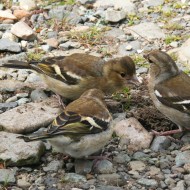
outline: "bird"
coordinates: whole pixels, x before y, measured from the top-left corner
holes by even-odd
[[[167,53],[160,50],[155,50],[143,56],[150,62],[149,78],[148,81],[148,87],[151,98],[157,109],[174,123],[178,126],[179,129],[162,132],[158,132],[155,134],[162,135],[170,135],[182,132],[183,131],[190,130],[190,77],[185,73],[178,68],[175,62]]]
[[[111,127],[112,120],[112,116],[108,110],[104,101],[104,94],[101,90],[97,89],[91,89],[84,92],[79,99],[75,100],[66,106],[62,113],[46,128],[33,133],[34,134],[18,136],[18,138],[22,139],[27,142],[45,139],[49,141],[52,146],[54,151],[57,152],[63,153],[68,156],[75,158],[88,158],[88,156],[102,149],[108,142],[112,136],[113,131],[113,127]]]
[[[25,62],[14,60],[10,60],[6,63],[2,63],[1,67],[23,69],[31,69],[37,72],[41,76],[43,80],[47,85],[50,90],[59,95],[67,99],[72,100],[79,98],[82,93],[89,89],[96,88],[101,89],[107,96],[117,91],[130,84],[138,84],[139,82],[136,76],[136,72],[135,65],[133,61],[129,56],[125,56],[120,58],[116,58],[106,61],[100,58],[95,56],[82,53],[74,53],[73,55],[67,56],[52,57],[46,58],[41,61],[33,61]]]

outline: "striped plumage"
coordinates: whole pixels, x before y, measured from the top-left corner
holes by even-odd
[[[190,77],[185,73],[180,70],[179,69],[173,59],[166,53],[159,50],[155,50],[144,56],[146,57],[151,64],[149,74],[150,75],[149,80],[149,86],[148,84],[150,95],[157,109],[170,119],[173,122],[179,126],[179,130],[168,131],[160,133],[160,135],[168,135],[180,132],[187,129],[188,131],[190,128]]]
[[[112,133],[112,130],[110,126],[110,122],[112,121],[112,117],[107,108],[103,100],[104,94],[100,90],[96,89],[90,89],[82,94],[80,98],[74,101],[68,105],[65,109],[52,123],[48,128],[42,131],[36,132],[30,135],[26,136],[21,136],[18,138],[23,138],[26,142],[35,140],[46,139],[50,142],[56,151],[68,154],[74,157],[82,157],[87,156],[101,149],[108,141],[111,137]],[[74,154],[79,151],[77,155]],[[77,146],[80,150],[76,149]]]
[[[9,60],[8,63],[1,65],[4,67],[11,68],[26,69],[30,69],[34,70],[41,75],[44,81],[48,86],[50,90],[66,98],[74,100],[78,98],[84,92],[89,89],[93,88],[97,88],[101,90],[106,94],[110,94],[122,88],[130,83],[138,82],[135,72],[135,65],[133,61],[130,57],[126,56],[121,58],[117,58],[110,60],[106,62],[100,58],[95,56],[84,54],[75,53],[69,56],[63,57],[59,57],[47,58],[39,62],[22,62],[14,60]]]

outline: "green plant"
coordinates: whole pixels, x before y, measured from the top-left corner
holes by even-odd
[[[35,60],[36,61],[41,60],[45,53],[44,51],[40,50],[36,50],[33,52],[29,52],[27,53],[27,57],[28,61]]]
[[[147,67],[149,67],[149,65],[144,57],[141,55],[139,55],[135,54],[130,57],[133,59],[134,63],[140,66]]]
[[[181,9],[183,7],[182,3],[174,3],[173,6],[173,8],[177,9]]]
[[[134,25],[135,21],[138,21],[139,19],[139,17],[135,14],[132,14],[128,15],[128,25],[130,26]]]
[[[180,36],[172,35],[168,35],[167,37],[166,35],[165,42],[167,44],[169,44],[174,41],[178,41],[182,39]]]
[[[182,30],[184,27],[178,23],[169,23],[167,24],[162,28],[164,28],[170,30]]]

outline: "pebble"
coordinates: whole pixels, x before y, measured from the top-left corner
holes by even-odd
[[[74,167],[75,165],[75,172],[78,174],[86,175],[86,174],[90,173],[92,169],[93,163],[92,161],[80,159],[76,159],[75,162]]]
[[[75,182],[73,183],[82,182],[86,182],[87,181],[85,177],[82,175],[81,175],[74,173],[65,173],[65,175],[63,177],[63,181],[68,182]]]
[[[158,186],[158,182],[157,181],[153,179],[142,178],[137,181],[137,182],[142,185],[149,186],[147,187],[152,187],[156,188]]]
[[[19,106],[27,103],[31,101],[29,98],[22,98],[18,100],[17,101],[17,102]]]
[[[115,157],[114,157],[113,161],[120,164],[125,164],[126,165],[131,159],[128,155],[124,153],[121,153],[119,154]]]
[[[10,40],[6,38],[2,38],[1,40],[0,38],[0,51],[6,51],[18,53],[21,52],[21,48],[19,44],[13,41],[10,41]]]
[[[176,166],[179,167],[184,165],[185,164],[190,163],[189,156],[190,158],[190,151],[185,151],[183,152],[179,152],[176,157],[175,160]]]
[[[4,102],[8,103],[17,101],[17,96],[13,96],[9,98]]]
[[[158,136],[156,137],[155,137],[151,145],[151,149],[154,151],[160,151],[165,150],[169,148],[171,144],[171,142],[170,138],[169,138],[165,136]]]
[[[54,160],[52,161],[45,167],[43,167],[43,170],[46,172],[52,171],[56,172],[63,167],[63,161]]]
[[[32,91],[30,97],[33,102],[38,101],[44,100],[44,99],[48,98],[48,97],[42,89],[36,89]]]
[[[15,174],[16,174],[14,170],[8,169],[0,169],[0,183],[7,184],[14,184],[16,181]]]
[[[17,105],[18,107],[18,103],[16,102],[10,102],[8,103],[0,103],[0,110],[5,111],[7,111],[11,109],[16,107]]]
[[[99,161],[96,165],[95,171],[98,173],[103,174],[109,174],[114,172],[113,165],[110,161],[106,160],[101,160],[103,161]]]

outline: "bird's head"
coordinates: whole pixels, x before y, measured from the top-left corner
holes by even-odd
[[[118,85],[125,86],[129,84],[135,84],[135,85],[139,84],[138,78],[136,76],[136,71],[135,64],[132,59],[128,56],[124,56],[124,57],[113,59],[105,63],[104,70],[104,75],[111,80],[112,80],[116,83],[118,83]]]
[[[166,53],[162,51],[158,50],[155,50],[153,51],[148,54],[144,55],[144,59],[145,57],[151,64],[151,68],[155,70],[157,70],[157,72],[158,74],[169,73],[172,75],[175,75],[179,73],[179,70],[176,64],[172,58]]]

